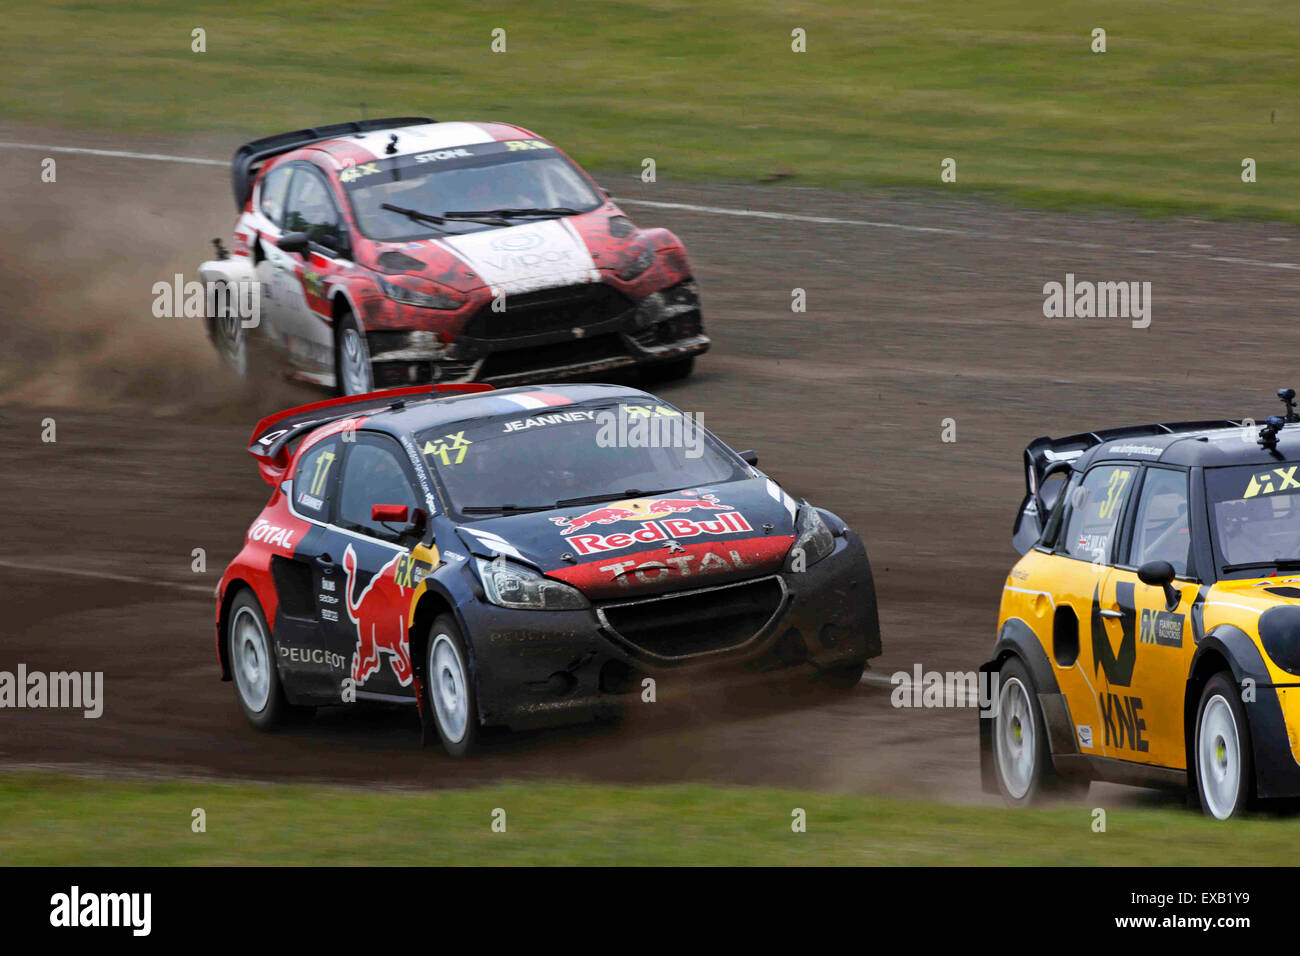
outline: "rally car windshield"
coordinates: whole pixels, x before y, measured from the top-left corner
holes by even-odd
[[[547,509],[716,484],[745,477],[740,466],[690,417],[662,406],[614,404],[543,410],[436,428],[416,435],[421,454],[447,498],[451,509],[467,517]]]
[[[1239,576],[1266,576],[1275,571],[1300,569],[1300,464],[1287,462],[1265,467],[1253,466],[1207,469],[1206,482],[1220,564],[1224,573]]]
[[[555,148],[539,140],[516,140],[434,150],[356,165],[340,170],[339,177],[349,197],[360,231],[372,240],[399,241],[458,234],[590,211],[603,201],[584,176]]]

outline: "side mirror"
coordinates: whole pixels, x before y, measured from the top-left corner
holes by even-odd
[[[754,450],[740,451],[739,456],[743,461],[752,466],[757,466],[759,460],[758,453]]]
[[[1169,562],[1161,560],[1151,560],[1138,567],[1137,576],[1142,583],[1149,586],[1162,588],[1165,596],[1167,609],[1171,609],[1177,606],[1181,598],[1179,590],[1173,587],[1172,583],[1175,577],[1175,570]]]
[[[409,523],[409,506],[397,505],[377,504],[372,506],[370,518],[374,521],[395,524],[404,524]]]
[[[306,233],[298,232],[292,232],[286,234],[279,239],[276,244],[281,250],[291,253],[304,253],[309,249],[310,241]]]

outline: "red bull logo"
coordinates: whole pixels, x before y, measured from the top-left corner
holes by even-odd
[[[576,516],[552,518],[580,555],[589,555],[645,543],[694,537],[702,534],[721,535],[753,531],[743,516],[718,500],[715,495],[684,492],[679,497],[648,499],[633,499],[602,506]],[[606,535],[597,533],[582,534],[576,533],[591,527],[633,521],[643,525],[634,531]],[[669,517],[698,509],[725,512],[713,520],[697,520]]]
[[[358,596],[354,594],[357,575],[357,559],[353,547],[349,545],[342,560],[347,579],[345,595],[348,616],[357,628],[357,642],[352,662],[351,677],[356,686],[362,686],[381,666],[381,656],[387,656],[399,683],[403,686],[410,685],[413,675],[406,624],[410,589],[402,585],[397,576],[397,569],[405,554],[399,552],[373,576]]]

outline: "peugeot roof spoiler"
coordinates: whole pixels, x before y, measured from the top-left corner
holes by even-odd
[[[251,141],[239,147],[235,152],[231,167],[232,185],[236,207],[242,209],[251,195],[253,180],[266,159],[315,143],[346,136],[393,128],[438,122],[432,118],[411,116],[379,118],[332,124],[281,133]]]
[[[377,413],[398,405],[441,398],[449,394],[486,392],[495,390],[490,384],[473,382],[424,385],[382,390],[359,395],[339,397],[295,407],[265,417],[254,428],[248,451],[257,459],[261,478],[273,487],[279,484],[290,462],[289,445],[307,432],[328,423]]]

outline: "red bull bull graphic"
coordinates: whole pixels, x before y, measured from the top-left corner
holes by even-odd
[[[346,575],[346,603],[348,615],[357,630],[357,642],[352,662],[351,677],[356,686],[362,686],[381,666],[381,655],[387,656],[398,681],[402,686],[410,685],[413,674],[406,624],[412,589],[404,586],[397,572],[409,557],[400,551],[376,573],[358,595],[354,593],[357,576],[357,557],[351,544],[344,555],[343,564]]]
[[[683,492],[677,497],[633,499],[610,503],[575,516],[551,518],[580,555],[591,555],[641,544],[707,535],[729,535],[753,530],[743,515],[722,503],[711,493],[698,494]],[[606,525],[633,521],[641,523],[642,527],[633,531],[608,534],[593,533],[583,534],[576,533],[596,525]],[[724,512],[711,521],[669,517],[699,509]]]

